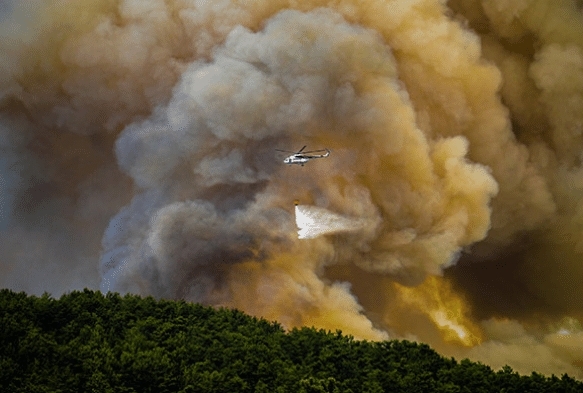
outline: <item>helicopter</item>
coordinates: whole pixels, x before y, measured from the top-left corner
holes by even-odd
[[[294,164],[298,164],[302,166],[310,160],[318,158],[327,158],[330,154],[330,150],[326,148],[318,150],[310,151],[303,151],[308,145],[304,145],[299,151],[295,152],[277,149],[275,150],[277,151],[289,153],[294,153],[283,160],[283,163],[290,165]],[[326,154],[319,154],[315,155],[310,153],[324,152],[325,150]]]

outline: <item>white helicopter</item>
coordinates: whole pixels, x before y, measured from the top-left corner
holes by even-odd
[[[302,166],[310,160],[318,158],[327,158],[330,154],[330,150],[326,148],[318,150],[310,151],[304,151],[307,145],[301,148],[298,152],[287,151],[285,150],[276,149],[276,151],[284,152],[289,153],[294,153],[283,160],[283,163],[290,165],[294,164],[298,164]],[[324,152],[325,150],[326,154],[319,154],[315,155],[310,153]]]

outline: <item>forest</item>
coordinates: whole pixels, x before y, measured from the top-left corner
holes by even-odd
[[[508,366],[496,371],[481,363],[442,357],[426,344],[396,340],[377,342],[355,340],[339,331],[333,332],[304,327],[286,331],[277,323],[249,316],[237,310],[214,308],[182,301],[158,300],[153,298],[85,290],[72,292],[56,299],[47,294],[38,297],[3,289],[0,293],[0,392],[299,392],[507,392],[583,392],[583,383],[566,375],[546,377],[535,372],[528,376],[520,375]]]

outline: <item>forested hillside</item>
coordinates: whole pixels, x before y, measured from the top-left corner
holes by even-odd
[[[0,387],[2,392],[470,392],[583,392],[583,384],[567,376],[547,378],[537,373],[522,377],[508,367],[496,372],[482,364],[443,358],[426,345],[403,341],[368,342],[355,340],[341,334],[306,328],[285,332],[280,325],[248,316],[236,310],[217,309],[179,301],[157,300],[130,295],[122,296],[89,291],[69,293],[56,300],[48,296],[36,297],[1,289],[0,294]]]

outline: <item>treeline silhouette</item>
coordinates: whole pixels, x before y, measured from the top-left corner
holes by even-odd
[[[459,361],[442,357],[427,345],[404,341],[369,342],[356,340],[341,333],[307,328],[296,329],[286,332],[279,324],[249,316],[237,310],[219,309],[180,301],[158,300],[131,295],[105,294],[88,290],[71,292],[57,300],[45,295],[38,297],[0,289],[0,391],[5,392],[311,392],[563,392],[583,392],[583,383],[566,375],[546,377],[534,372],[529,376],[521,376],[507,366],[496,372],[486,365],[465,360]]]

